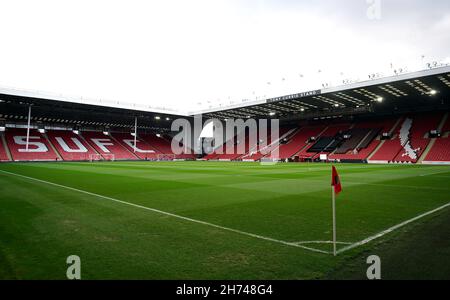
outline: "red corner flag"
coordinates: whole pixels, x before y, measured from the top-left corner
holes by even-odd
[[[342,190],[341,182],[339,176],[339,175],[335,167],[333,165],[332,168],[332,181],[331,185],[334,187],[334,191],[335,195],[338,195]]]

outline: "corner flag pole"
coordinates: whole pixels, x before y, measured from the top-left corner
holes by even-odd
[[[342,190],[341,182],[339,176],[338,172],[334,166],[332,166],[332,181],[331,185],[332,191],[332,204],[333,224],[333,253],[335,257],[337,255],[336,228],[336,206],[335,201],[336,195],[338,195]]]
[[[335,256],[337,255],[336,238],[336,213],[335,196],[335,191],[334,186],[331,187],[332,193],[332,205],[333,223],[333,255]]]

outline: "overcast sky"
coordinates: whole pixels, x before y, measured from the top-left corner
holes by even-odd
[[[324,0],[320,1],[282,0],[164,0],[158,1],[62,0],[0,0],[0,86],[45,91],[62,94],[114,100],[192,111],[211,106],[225,105],[247,99],[276,96],[321,88],[323,82],[338,85],[345,79],[366,80],[369,73],[391,74],[390,63],[396,68],[406,68],[411,71],[423,68],[425,63],[431,61],[450,62],[450,0]]]

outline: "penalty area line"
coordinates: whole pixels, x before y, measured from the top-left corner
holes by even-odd
[[[409,224],[429,215],[433,214],[448,207],[450,207],[450,202],[437,208],[422,214],[391,227],[385,230],[367,238],[363,240],[350,245],[343,248],[337,251],[338,255],[339,254],[357,247],[361,246],[381,237],[394,231]]]
[[[125,201],[102,195],[71,187],[47,181],[23,175],[2,170],[0,170],[2,173],[26,179],[58,187],[96,197],[122,204],[154,212],[159,214],[168,216],[190,222],[212,227],[223,230],[258,239],[280,244],[293,247],[299,248],[310,251],[325,254],[331,254],[331,252],[322,250],[293,243],[259,235],[223,226],[187,217],[156,209],[140,205]]]

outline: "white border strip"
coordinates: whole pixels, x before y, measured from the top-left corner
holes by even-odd
[[[449,203],[428,212],[422,214],[406,221],[389,228],[379,233],[361,241],[348,246],[343,248],[336,252],[339,254],[357,247],[361,246],[381,237],[394,231],[395,230],[420,219],[426,216],[427,216],[444,209],[448,207],[450,207],[450,201]]]
[[[2,173],[19,177],[39,182],[58,187],[93,196],[101,198],[123,204],[143,209],[164,215],[180,219],[194,223],[200,224],[224,230],[255,238],[272,242],[311,251],[320,253],[325,254],[330,254],[330,252],[304,246],[297,244],[271,238],[230,228],[199,220],[194,219],[171,213],[152,208],[139,205],[109,197],[70,187],[39,179],[1,170]]]

